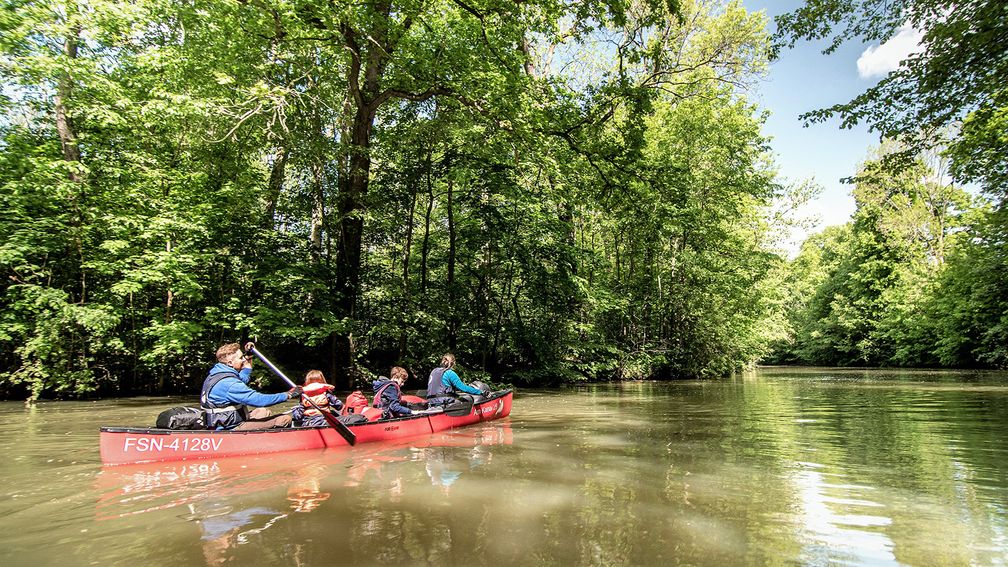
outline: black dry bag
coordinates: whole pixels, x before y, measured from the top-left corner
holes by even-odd
[[[156,427],[161,429],[184,430],[197,430],[206,428],[203,410],[199,408],[185,407],[174,407],[160,413],[157,418],[156,423]]]
[[[337,417],[336,420],[346,425],[351,425],[360,423],[364,423],[368,421],[364,415],[357,413],[350,413],[352,414],[342,415]]]

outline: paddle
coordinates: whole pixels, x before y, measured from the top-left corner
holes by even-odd
[[[302,393],[302,397],[309,402],[310,405],[321,413],[329,425],[333,428],[351,445],[355,445],[356,441],[356,435],[344,424],[336,419],[331,413],[320,408],[308,397]],[[273,372],[293,388],[298,388],[295,384],[275,366],[260,352],[251,344],[246,352],[251,352],[256,356]]]

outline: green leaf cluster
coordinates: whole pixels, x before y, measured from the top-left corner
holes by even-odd
[[[10,396],[80,396],[92,394],[194,392],[221,343],[251,339],[293,373],[319,367],[340,387],[351,387],[397,363],[423,378],[444,351],[455,352],[468,375],[535,384],[564,380],[722,375],[757,360],[767,349],[768,324],[780,300],[765,278],[781,261],[772,250],[774,202],[780,198],[758,115],[744,94],[767,64],[766,20],[731,1],[462,2],[269,0],[253,2],[17,1],[6,2],[0,22],[3,113],[0,129],[0,393]]]

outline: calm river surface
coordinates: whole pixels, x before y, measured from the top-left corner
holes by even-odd
[[[30,409],[13,402],[0,403],[0,565],[286,565],[780,565],[1008,565],[1008,374],[766,368],[728,380],[622,384],[517,392],[511,418],[401,443],[232,459],[102,468],[98,452],[98,425],[146,425],[178,399],[156,398],[39,404]]]

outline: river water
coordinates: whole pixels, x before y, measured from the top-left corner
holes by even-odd
[[[798,368],[766,368],[727,380],[631,383],[516,392],[511,418],[399,443],[240,458],[102,468],[98,452],[98,425],[148,425],[160,411],[181,401],[163,398],[0,405],[0,565],[467,565],[1008,565],[1008,373],[899,372]]]

